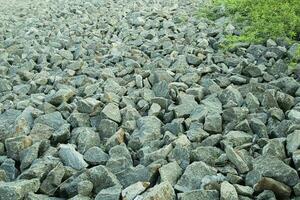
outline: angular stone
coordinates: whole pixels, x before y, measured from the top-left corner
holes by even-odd
[[[209,147],[203,146],[203,147],[201,146],[191,151],[191,161],[202,161],[213,166],[215,163],[215,161],[223,152],[219,149],[215,147],[207,146]]]
[[[119,181],[118,180],[114,174],[112,173],[104,166],[99,165],[89,169],[89,172],[90,180],[93,184],[94,192],[98,194],[101,190],[106,189],[112,187],[119,187],[120,185]]]
[[[268,131],[266,126],[261,120],[256,118],[252,118],[250,121],[250,126],[254,134],[258,135],[261,138],[266,138],[270,137],[268,135]]]
[[[231,143],[233,147],[240,146],[246,143],[251,143],[252,141],[253,135],[246,133],[242,131],[229,131],[224,137],[225,144],[226,143]]]
[[[112,187],[103,189],[99,192],[95,198],[95,200],[116,200],[120,198],[121,191],[121,187],[119,186],[114,186]]]
[[[288,154],[291,154],[298,149],[299,149],[300,145],[300,130],[298,130],[294,131],[295,132],[289,134],[286,139],[286,147]]]
[[[64,165],[69,166],[77,170],[80,170],[87,167],[89,165],[84,161],[83,156],[83,155],[76,151],[74,147],[72,145],[68,144],[62,144],[58,153],[60,158],[64,164]]]
[[[209,131],[207,132],[217,133],[221,133],[222,131],[222,118],[220,114],[216,113],[211,113],[209,112],[206,117],[205,120],[204,126],[204,130]]]
[[[193,191],[181,193],[178,193],[178,199],[181,200],[214,200],[219,200],[219,192],[216,190],[193,190]]]
[[[16,163],[15,162],[13,159],[7,158],[9,159],[5,159],[5,161],[0,165],[0,169],[4,171],[5,175],[5,177],[8,181],[12,181],[15,180],[18,174],[18,171],[15,166]]]
[[[38,142],[27,148],[21,151],[19,155],[20,155],[21,165],[20,167],[22,171],[30,166],[34,160],[38,158],[39,154],[40,147],[41,143],[39,142]]]
[[[296,121],[300,121],[300,112],[297,110],[293,109],[289,111],[288,115],[288,119]]]
[[[223,200],[237,200],[239,199],[238,196],[237,192],[234,186],[228,182],[227,181],[223,181],[225,182],[222,182],[220,192],[220,199]]]
[[[299,177],[296,170],[287,165],[282,161],[275,157],[271,156],[260,156],[253,161],[253,169],[263,176],[272,178],[285,184],[289,186],[293,186],[297,183],[299,182]]]
[[[140,148],[142,145],[153,140],[159,139],[162,135],[161,134],[161,121],[157,118],[153,116],[145,116],[147,117],[143,117],[138,120],[137,121],[137,129],[131,134],[130,139],[128,144],[130,148],[136,149]]]
[[[249,168],[246,163],[232,147],[228,146],[225,149],[226,154],[228,158],[236,167],[240,173],[244,173],[249,171]]]
[[[252,187],[248,186],[241,185],[237,184],[234,184],[234,186],[238,194],[241,195],[245,196],[252,197],[253,193],[254,193],[254,189]]]
[[[174,161],[162,166],[163,167],[159,168],[159,171],[162,183],[168,181],[173,187],[177,182],[178,178],[182,175],[182,170],[181,168],[176,161]]]
[[[163,182],[158,185],[155,186],[145,193],[143,194],[141,198],[144,200],[151,200],[155,199],[164,200],[175,200],[176,195],[174,190],[169,182]]]
[[[170,162],[175,161],[180,165],[180,167],[184,169],[189,165],[190,161],[190,153],[188,147],[187,147],[180,145],[176,145],[174,149],[169,153],[168,157],[168,161]]]
[[[79,112],[86,113],[91,113],[95,111],[100,105],[100,101],[97,100],[93,98],[89,97],[90,98],[83,99],[77,102],[77,109]]]
[[[56,106],[58,106],[62,103],[64,102],[68,102],[70,98],[72,98],[75,94],[75,92],[73,90],[69,89],[59,89],[56,93],[49,97],[48,102]]]
[[[87,180],[79,182],[77,186],[78,194],[85,196],[90,196],[92,192],[93,188],[93,183],[90,181]]]
[[[243,98],[240,92],[236,88],[231,85],[224,90],[223,90],[219,96],[220,101],[222,102],[223,106],[227,106],[231,107],[236,106],[241,106],[243,103]]]
[[[287,199],[290,197],[291,193],[291,188],[288,186],[282,183],[271,178],[263,177],[256,185],[255,183],[254,190],[257,192],[261,192],[265,190],[270,190],[274,192],[279,199]]]
[[[30,180],[19,180],[12,182],[0,182],[0,200],[20,200],[24,199],[29,192],[37,192],[38,188],[39,190],[40,183],[38,179],[32,179]]]
[[[6,139],[5,142],[5,149],[6,147],[8,157],[9,157],[15,160],[19,160],[20,158],[19,153],[23,150],[32,145],[32,138],[29,136],[17,136],[19,137],[10,138]]]
[[[262,154],[265,155],[273,156],[277,157],[282,160],[286,158],[285,149],[283,142],[278,139],[270,139],[267,144],[263,147]]]
[[[101,139],[108,138],[115,134],[118,129],[118,124],[115,122],[111,120],[107,119],[102,119],[99,124],[98,126],[97,124],[97,130],[99,130],[99,134]]]
[[[83,154],[89,149],[92,147],[96,146],[100,146],[100,139],[99,134],[94,131],[93,128],[87,127],[80,127],[73,129],[73,130],[71,134],[71,141],[72,141],[77,145],[78,153],[79,151],[82,155]]]
[[[107,154],[100,148],[95,146],[88,149],[84,154],[84,160],[90,164],[93,165],[105,165],[105,164],[109,158],[108,154]]]
[[[295,152],[294,150],[292,157],[295,167],[295,168],[298,172],[300,169],[300,150],[296,150]]]
[[[217,173],[216,169],[213,168],[201,161],[197,162],[194,162],[187,167],[184,173],[178,181],[174,188],[179,191],[184,192],[188,192],[193,190],[200,189],[201,184],[204,177],[204,176],[209,175],[216,175]]]
[[[110,103],[106,105],[101,112],[101,117],[102,115],[103,119],[109,119],[114,121],[118,123],[122,122],[121,121],[121,116],[119,108],[116,104],[112,103]]]
[[[63,163],[60,163],[49,172],[47,176],[43,181],[40,187],[40,191],[41,191],[45,194],[49,195],[53,195],[56,191],[62,181],[63,178],[65,174],[65,170],[62,164]]]
[[[150,185],[150,183],[148,182],[137,182],[129,186],[123,190],[122,191],[122,199],[130,200],[134,200],[136,196],[140,194],[146,190]]]

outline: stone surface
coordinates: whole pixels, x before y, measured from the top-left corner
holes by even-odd
[[[83,169],[84,168],[88,166],[88,164],[84,161],[83,156],[83,155],[76,151],[74,147],[72,145],[68,144],[69,145],[62,145],[60,146],[59,155],[60,158],[64,164],[73,168],[77,170]]]

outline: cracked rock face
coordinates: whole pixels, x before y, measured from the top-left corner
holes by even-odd
[[[238,30],[229,18],[223,17],[214,21],[196,16],[199,7],[204,6],[207,0],[188,0],[184,1],[164,0],[153,1],[149,0],[101,0],[48,0],[44,1],[32,0],[0,0],[0,200],[42,200],[46,199],[101,200],[158,200],[257,199],[300,199],[299,171],[300,167],[300,97],[299,80],[287,67],[286,59],[294,56],[298,44],[287,45],[280,41],[268,40],[266,45],[236,44],[232,51],[222,51],[220,44],[228,34],[238,34]]]

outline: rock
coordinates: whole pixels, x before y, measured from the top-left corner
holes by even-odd
[[[247,107],[248,108],[250,112],[254,112],[259,108],[260,104],[260,103],[256,96],[255,97],[252,93],[248,93],[246,96],[245,100]]]
[[[231,143],[233,147],[240,146],[246,143],[251,143],[252,141],[253,135],[246,133],[242,131],[229,131],[224,137],[224,143]]]
[[[100,146],[100,139],[99,134],[95,132],[92,128],[88,127],[80,127],[73,129],[71,135],[71,140],[72,142],[73,140],[76,145],[79,153],[83,154],[89,149],[92,147],[96,146]]]
[[[263,147],[262,154],[265,155],[274,156],[280,158],[278,159],[284,160],[286,158],[285,149],[283,143],[283,142],[278,139],[272,139]]]
[[[93,184],[93,191],[97,194],[104,189],[110,188],[112,187],[116,187],[116,190],[119,191],[120,187],[119,188],[120,184],[118,180],[115,175],[108,170],[105,166],[103,166],[99,165],[92,168],[90,168],[88,173],[90,177],[90,180]],[[105,196],[106,193],[110,191],[108,189],[107,191],[103,191],[101,195]]]
[[[290,110],[290,112],[288,114],[288,119],[296,121],[300,121],[300,112],[297,110]]]
[[[174,190],[169,182],[163,182],[158,185],[155,186],[145,193],[143,194],[141,198],[144,200],[160,199],[161,200],[175,200],[175,195],[176,197]]]
[[[79,182],[77,186],[78,194],[81,195],[86,196],[90,196],[92,192],[93,188],[93,183],[87,180]]]
[[[56,93],[49,97],[48,102],[56,106],[58,106],[62,103],[64,102],[68,102],[70,98],[72,98],[75,94],[75,92],[73,90],[69,89],[59,89]]]
[[[284,91],[289,94],[293,96],[299,87],[299,84],[294,78],[290,77],[283,77],[281,78],[280,78],[270,82],[270,84],[274,85],[274,86],[278,87],[283,91]]]
[[[42,182],[39,190],[43,192],[45,194],[49,195],[53,195],[56,191],[62,181],[63,178],[65,174],[65,170],[62,164],[63,163],[60,163],[50,171],[47,176]]]
[[[287,134],[286,143],[286,147],[288,154],[292,154],[295,151],[300,147],[300,131],[296,130],[294,132],[289,134],[288,136]]]
[[[204,131],[205,130],[209,132],[216,133],[221,133],[222,131],[222,118],[220,114],[216,113],[208,113],[205,119],[204,127]]]
[[[102,119],[99,124],[98,126],[97,124],[97,130],[99,130],[99,134],[101,139],[108,138],[110,137],[117,132],[118,128],[118,124],[115,122],[111,120],[107,119]]]
[[[300,58],[299,51],[300,45],[297,43],[294,44],[289,48],[288,52],[288,56],[293,59],[296,60],[298,60],[299,62]]]
[[[159,168],[159,171],[162,183],[163,182],[169,182],[172,186],[176,184],[178,179],[182,174],[182,170],[180,166],[174,161],[162,166],[163,167]]]
[[[97,100],[93,98],[89,97],[90,98],[83,99],[77,102],[77,109],[79,112],[86,113],[91,113],[95,111],[100,105],[100,101]]]
[[[239,199],[238,196],[237,192],[234,186],[229,183],[230,182],[225,181],[223,183],[222,181],[220,192],[220,199],[223,200],[237,200]]]
[[[201,146],[191,151],[191,160],[194,161],[202,161],[208,164],[213,165],[215,164],[215,160],[222,154],[222,151],[219,149],[215,147],[207,146]]]
[[[101,117],[102,115],[103,119],[109,119],[118,123],[122,122],[121,121],[121,116],[119,108],[116,104],[112,103],[110,103],[106,105],[101,112]]]
[[[135,149],[139,148],[144,144],[153,140],[157,139],[161,137],[161,121],[157,118],[153,116],[145,116],[147,117],[143,117],[137,120],[137,129],[131,134],[130,139],[128,144],[131,148]]]
[[[290,187],[282,183],[271,178],[263,177],[256,185],[255,183],[254,189],[256,192],[260,192],[266,190],[270,190],[274,192],[276,196],[280,199],[287,199],[289,198],[291,194],[291,190]]]
[[[6,180],[11,181],[15,180],[18,174],[18,171],[15,166],[16,164],[14,160],[9,158],[7,159],[5,159],[4,162],[0,165],[0,169],[3,170],[5,177]]]
[[[266,126],[261,120],[256,118],[252,118],[249,123],[252,130],[254,134],[258,135],[261,138],[266,138],[270,137],[268,135],[268,131]]]
[[[219,192],[216,190],[193,190],[193,191],[181,193],[178,193],[178,199],[181,200],[189,200],[193,199],[198,200],[207,200],[205,199],[214,200],[219,200]]]
[[[265,199],[272,200],[277,200],[277,199],[274,193],[270,190],[265,190],[257,196],[257,199],[260,200],[267,200]]]
[[[17,136],[19,137],[10,138],[6,139],[5,142],[5,147],[7,151],[8,156],[13,159],[15,160],[19,160],[20,158],[19,153],[23,150],[32,145],[32,140],[30,136]]]
[[[244,67],[242,71],[242,74],[250,77],[257,77],[262,76],[263,72],[266,67],[262,65],[248,65]]]
[[[95,198],[95,200],[112,200],[119,199],[120,197],[121,191],[121,187],[119,186],[115,186],[113,187],[107,188],[100,191]]]
[[[20,155],[21,166],[20,167],[22,171],[27,168],[32,164],[32,162],[38,158],[39,154],[40,147],[41,143],[36,143],[31,146],[21,151],[19,155]]]
[[[84,154],[84,160],[88,163],[92,165],[105,165],[109,158],[108,154],[107,154],[100,148],[96,146],[89,148]]]
[[[259,156],[258,158],[254,159],[253,164],[253,169],[263,176],[269,177],[281,182],[282,182],[287,185],[292,187],[293,186],[299,181],[299,178],[297,173],[294,169],[287,165],[282,161],[275,157],[271,156]]]
[[[180,166],[180,167],[184,169],[189,165],[190,161],[190,153],[188,147],[187,147],[180,145],[176,145],[174,149],[169,153],[168,157],[168,161],[173,162],[171,161],[176,161]]]
[[[226,88],[226,89],[222,91],[219,97],[220,101],[222,102],[223,106],[230,107],[237,106],[241,106],[243,103],[243,98],[241,94],[236,88],[231,85]]]
[[[178,181],[174,188],[179,191],[184,192],[188,192],[193,190],[200,189],[201,183],[204,176],[209,175],[216,175],[216,169],[213,168],[201,161],[197,162],[194,162],[187,167],[185,171],[181,177]]]
[[[133,184],[122,190],[122,199],[130,200],[134,200],[136,196],[142,193],[143,192],[149,187],[150,183],[148,182],[137,182]]]
[[[236,167],[240,173],[244,173],[249,171],[249,168],[246,163],[232,147],[228,146],[225,148],[226,156],[228,157],[229,161],[233,163]]]
[[[234,186],[238,194],[241,195],[245,196],[252,197],[252,196],[254,192],[253,188],[248,186],[238,185],[240,184],[234,184]]]
[[[292,157],[295,167],[296,170],[299,171],[300,165],[300,150],[296,150],[295,152],[294,150]]]
[[[39,180],[37,179],[32,179],[30,180],[19,180],[12,182],[0,182],[0,200],[19,200],[24,199],[29,192],[37,192],[39,188],[40,184]]]
[[[64,165],[69,166],[77,170],[80,170],[87,167],[89,165],[84,161],[83,156],[83,155],[76,151],[74,147],[73,146],[69,144],[65,145],[64,144],[60,146],[59,155],[60,158],[64,164]]]

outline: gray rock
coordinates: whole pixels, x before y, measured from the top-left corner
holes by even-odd
[[[100,139],[99,134],[95,132],[92,128],[88,127],[79,127],[74,129],[73,128],[71,135],[71,142],[74,142],[76,145],[79,153],[83,154],[89,149],[92,147],[96,146],[100,146]]]
[[[243,98],[241,94],[236,88],[231,85],[226,88],[226,89],[222,91],[219,97],[220,101],[222,102],[223,106],[228,107],[241,106],[243,103]]]
[[[291,193],[291,188],[288,186],[282,183],[271,178],[263,177],[256,185],[255,183],[254,190],[257,192],[261,192],[265,190],[270,190],[274,192],[278,198],[283,199],[287,199],[290,197]]]
[[[79,112],[86,113],[91,113],[95,111],[100,105],[100,101],[97,100],[93,98],[89,97],[90,98],[83,99],[77,102],[77,109]]]
[[[292,157],[295,167],[296,170],[299,171],[300,165],[300,150],[296,150],[295,152],[294,150]]]
[[[248,65],[244,67],[242,71],[243,74],[250,77],[257,77],[262,76],[263,73],[266,67],[262,65]]]
[[[268,135],[268,131],[266,126],[260,119],[252,118],[250,121],[250,126],[254,134],[258,135],[261,138],[266,138],[270,137]]]
[[[200,189],[201,183],[204,176],[209,175],[216,175],[217,173],[216,169],[213,168],[201,161],[197,162],[194,162],[187,167],[184,173],[178,181],[174,188],[179,191],[184,192],[188,192],[193,190]]]
[[[84,160],[88,163],[92,165],[105,165],[105,164],[109,158],[108,154],[107,154],[100,148],[96,146],[89,148],[84,154]]]
[[[240,131],[229,131],[224,137],[225,143],[230,143],[234,146],[232,147],[240,146],[246,143],[251,143],[252,141],[253,135]]]
[[[42,182],[39,190],[43,193],[49,195],[53,195],[56,191],[62,181],[63,178],[65,174],[65,170],[62,164],[63,163],[60,163],[50,171],[47,176]]]
[[[39,154],[40,147],[41,143],[36,143],[31,146],[21,151],[19,155],[20,155],[21,164],[20,168],[22,171],[30,166],[34,160],[38,158]]]
[[[228,157],[229,161],[233,163],[236,167],[238,169],[239,173],[244,173],[249,171],[249,168],[246,163],[241,157],[232,147],[228,146],[225,148],[226,156]]]
[[[205,120],[204,126],[204,130],[209,131],[207,132],[217,133],[221,133],[222,131],[222,118],[220,114],[216,113],[211,113],[209,112],[206,117]]]
[[[147,117],[143,117],[138,120],[137,121],[137,129],[131,134],[130,138],[129,143],[128,142],[129,147],[136,149],[141,147],[144,144],[153,140],[159,139],[161,136],[161,121],[157,118],[153,116],[145,116]]]
[[[90,180],[93,184],[93,191],[97,194],[104,189],[115,187],[119,192],[119,188],[121,190],[119,181],[118,180],[115,175],[108,170],[105,166],[104,166],[99,165],[89,169],[89,172]],[[109,190],[102,192],[104,193],[103,195],[105,196],[105,193],[110,191]],[[122,191],[120,191],[119,196],[121,192]]]
[[[180,166],[180,167],[184,169],[189,165],[190,161],[190,153],[189,148],[181,145],[176,145],[169,154],[168,157],[168,161],[173,162],[171,161],[176,161]]]
[[[104,119],[109,119],[114,121],[118,123],[122,122],[121,121],[121,116],[119,108],[116,104],[112,103],[110,103],[106,105],[103,109],[101,113],[101,115],[103,118]]]
[[[300,60],[299,56],[300,58],[298,51],[299,53],[300,44],[296,43],[294,44],[289,48],[288,52],[288,56],[293,59],[296,60],[300,61],[298,60]]]
[[[248,108],[250,112],[254,112],[259,108],[260,104],[259,100],[251,93],[248,93],[246,96],[245,100],[247,107]]]
[[[272,139],[263,147],[262,154],[265,155],[274,156],[280,158],[278,159],[284,160],[286,157],[285,148],[283,142],[278,139]]]
[[[294,169],[287,165],[282,161],[275,157],[271,156],[260,156],[253,161],[253,169],[263,176],[269,177],[281,182],[289,186],[294,186],[299,180],[298,174],[297,173]]]
[[[69,89],[59,89],[56,93],[49,97],[49,99],[47,101],[52,104],[56,106],[57,106],[64,102],[68,102],[70,98],[72,98],[75,94],[75,92],[73,90]]]
[[[208,146],[208,147],[205,146],[201,147],[201,146],[191,151],[191,161],[202,161],[213,166],[215,163],[215,161],[223,152],[219,149],[215,147]]]
[[[6,139],[5,142],[5,149],[6,147],[8,157],[9,157],[15,160],[19,160],[20,158],[19,153],[23,150],[32,145],[32,140],[30,136],[17,136],[19,137],[10,138]]]
[[[223,200],[237,200],[239,199],[238,196],[237,192],[234,186],[227,181],[223,181],[225,182],[222,182],[220,192],[220,199]]]
[[[107,119],[102,119],[99,124],[98,126],[97,124],[97,130],[99,130],[99,134],[101,139],[108,138],[112,136],[114,134],[115,134],[118,129],[118,124],[115,122],[111,120]]]
[[[177,182],[178,178],[182,175],[182,170],[178,163],[174,161],[162,166],[159,170],[160,175],[162,183],[168,181],[173,187]]]
[[[274,86],[278,87],[283,91],[284,91],[289,94],[293,96],[299,87],[299,84],[294,78],[290,77],[283,77],[281,78],[280,78],[270,82],[270,84],[274,85]]]
[[[29,192],[37,192],[38,188],[39,190],[40,183],[38,179],[32,179],[30,180],[19,180],[12,182],[0,182],[0,200],[19,200],[24,199]]]
[[[158,185],[155,186],[145,193],[143,194],[141,198],[144,200],[158,199],[163,200],[175,200],[176,197],[175,192],[170,183],[168,182],[163,182]]]
[[[288,153],[291,154],[295,151],[300,147],[300,131],[297,130],[295,131],[294,132],[289,134],[286,139],[286,148]]]
[[[87,167],[89,165],[84,161],[83,156],[83,155],[76,151],[74,147],[72,145],[68,144],[66,145],[64,144],[60,146],[59,155],[60,158],[64,164],[64,165],[69,166],[77,170],[80,170]]]
[[[14,160],[9,158],[7,159],[5,159],[3,163],[0,165],[0,169],[3,170],[5,177],[5,178],[7,181],[11,181],[15,180],[18,174],[18,171],[15,166],[16,164]]]
[[[145,191],[150,185],[150,183],[148,182],[137,182],[133,184],[122,190],[122,199],[131,200],[132,200],[138,195]]]
[[[103,189],[99,192],[95,198],[95,200],[115,200],[120,198],[121,192],[121,187],[119,186],[114,186],[109,188]]]
[[[300,111],[293,109],[289,111],[288,115],[288,119],[296,121],[300,121]]]
[[[93,183],[90,181],[87,180],[79,182],[77,186],[78,194],[81,195],[86,196],[90,196],[92,192],[93,188]]]
[[[193,191],[181,193],[178,193],[178,199],[181,200],[208,200],[206,199],[215,200],[219,200],[219,192],[216,190],[193,190]]]
[[[254,189],[252,187],[248,186],[241,185],[237,184],[234,184],[234,186],[238,194],[241,195],[245,196],[252,197],[253,193],[254,193]]]

